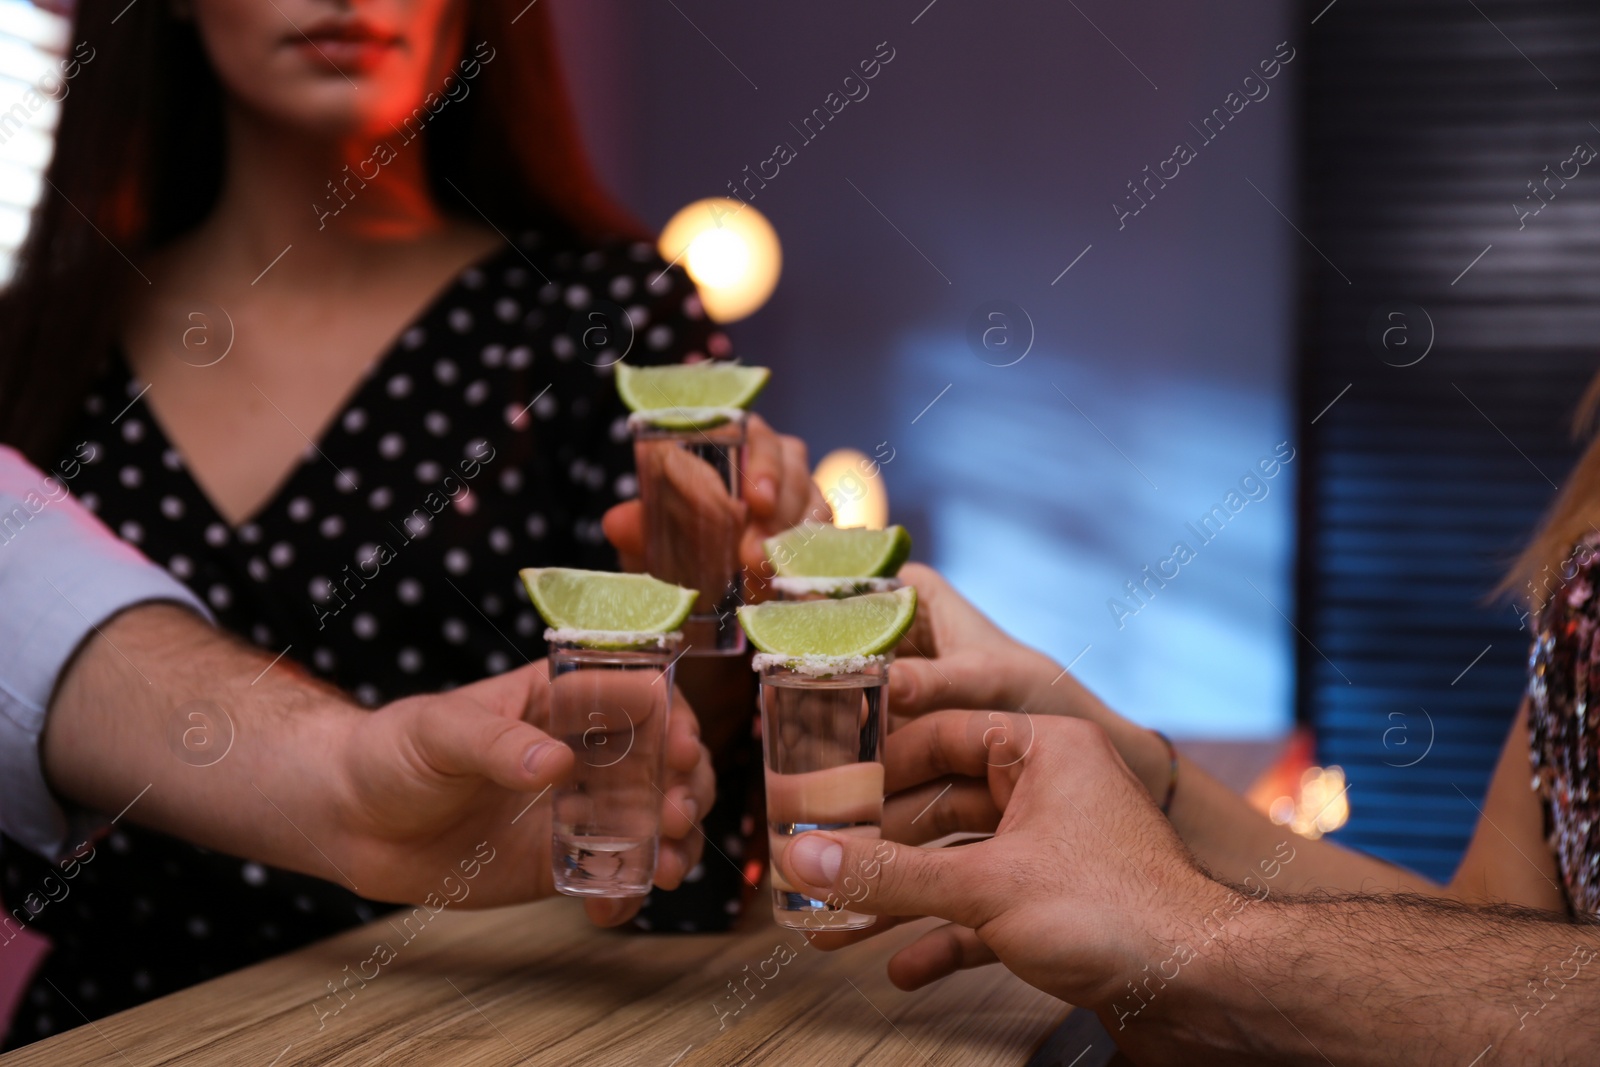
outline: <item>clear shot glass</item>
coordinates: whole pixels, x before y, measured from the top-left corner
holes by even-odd
[[[634,642],[617,648],[597,648],[592,634],[575,641],[559,631],[548,632],[551,687],[549,734],[571,747],[576,759],[572,776],[553,788],[553,832],[552,865],[555,888],[562,894],[586,897],[638,897],[648,892],[653,881],[659,847],[663,768],[675,659],[681,635],[629,635]]]
[[[776,862],[795,835],[818,829],[880,838],[884,788],[883,748],[886,734],[888,657],[808,658],[804,660],[761,654],[752,663],[759,676],[769,842],[771,851],[774,916],[779,926],[808,930],[850,930],[872,925],[875,917],[850,911],[846,900],[817,900],[786,882]]]
[[[658,425],[651,416],[681,415],[676,409],[659,413],[637,412],[631,418],[637,477],[643,511],[645,570],[654,577],[700,591],[691,615],[682,628],[687,655],[737,655],[745,650],[745,637],[735,615],[743,600],[743,578],[738,551],[746,515],[741,486],[747,436],[747,413],[735,410],[719,413],[723,421],[702,428],[684,429]]]

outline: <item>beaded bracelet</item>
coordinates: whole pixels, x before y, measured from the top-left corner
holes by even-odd
[[[1154,735],[1163,742],[1168,752],[1170,763],[1169,777],[1165,794],[1160,803],[1160,810],[1165,815],[1169,816],[1178,780],[1179,770],[1179,760],[1177,751],[1174,744],[1168,736],[1159,730],[1150,730]]]

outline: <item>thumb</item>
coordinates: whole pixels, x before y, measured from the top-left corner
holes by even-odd
[[[548,689],[549,683],[547,661],[542,659],[518,668],[485,678],[455,690],[455,695],[469,698],[500,716],[511,718],[521,718],[532,703]]]
[[[511,790],[537,792],[567,777],[575,760],[569,748],[538,729],[522,721],[502,717],[467,701],[435,699],[418,708],[407,730],[410,742],[425,764],[444,775],[478,776]]]
[[[798,836],[775,860],[791,882],[829,905],[872,915],[934,915],[966,925],[978,925],[968,894],[962,891],[967,866],[982,861],[976,854],[982,845],[968,846],[958,850],[924,849],[855,834],[811,832]]]

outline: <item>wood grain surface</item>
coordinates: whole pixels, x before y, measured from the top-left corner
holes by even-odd
[[[773,926],[763,907],[732,934],[650,935],[593,929],[575,901],[559,898],[519,907],[477,912],[445,910],[404,930],[404,913],[65,1033],[0,1058],[3,1067],[163,1067],[169,1065],[248,1067],[356,1067],[360,1065],[494,1067],[516,1064],[642,1065],[660,1067],[737,1064],[829,1065],[1024,1065],[1064,1017],[1068,1009],[996,967],[959,974],[912,995],[892,988],[885,975],[885,960],[930,923],[917,923],[832,954],[811,948],[800,933]]]

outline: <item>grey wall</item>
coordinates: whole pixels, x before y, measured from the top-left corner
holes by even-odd
[[[1288,436],[1293,278],[1304,244],[1279,211],[1296,218],[1291,149],[1306,30],[1282,0],[1196,5],[1164,0],[818,2],[780,5],[713,0],[543,0],[555,6],[592,146],[612,187],[653,226],[690,200],[719,193],[787,141],[798,153],[754,200],[784,241],[785,275],[771,304],[730,332],[744,360],[774,366],[777,376],[760,410],[820,453],[839,446],[894,450],[884,472],[894,518],[912,528],[920,557],[937,565],[1009,629],[1068,663],[1090,685],[1131,716],[1180,733],[1251,736],[1283,729],[1291,709],[1293,463],[1261,486],[1208,545],[1186,529]],[[895,52],[859,101],[848,104],[810,144],[793,128],[883,42]],[[1193,127],[1228,99],[1286,39],[1297,54],[1208,144]],[[1117,618],[1107,603],[1180,541],[1196,553],[1136,614]],[[1114,201],[1133,207],[1125,183],[1169,158],[1180,140],[1196,147],[1195,159],[1120,228]],[[1009,350],[969,344],[969,322],[994,300],[1022,308],[1033,329],[1032,349],[1011,367],[1029,327],[1013,310]]]

